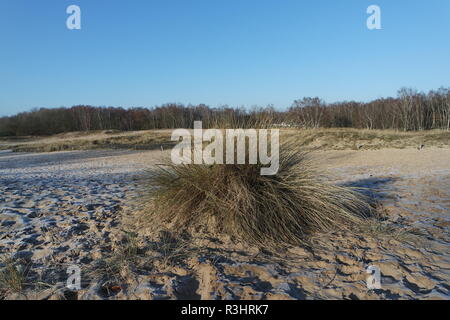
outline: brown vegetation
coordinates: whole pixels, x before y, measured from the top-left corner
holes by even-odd
[[[253,165],[165,165],[150,173],[146,213],[153,226],[158,228],[158,220],[165,229],[169,225],[172,230],[179,232],[191,228],[207,226],[215,231],[267,248],[273,248],[285,244],[297,245],[306,242],[309,235],[317,231],[326,231],[334,229],[345,229],[360,222],[362,217],[367,217],[371,210],[369,206],[362,196],[348,188],[328,184],[320,178],[305,153],[299,151],[289,142],[282,145],[280,149],[280,169],[276,176],[260,176],[261,164]]]
[[[331,129],[281,129],[281,136],[296,138],[299,148],[329,150],[369,150],[385,148],[416,148],[421,145],[427,147],[448,147],[450,140],[450,131],[437,130],[406,132],[401,132],[390,130],[362,130],[347,128],[335,128]],[[98,149],[124,149],[147,150],[159,149],[167,150],[175,144],[170,140],[171,130],[147,130],[149,131],[115,132],[106,131],[100,132],[77,132],[61,134],[49,137],[9,137],[0,138],[0,150],[12,150],[18,152],[45,152]]]

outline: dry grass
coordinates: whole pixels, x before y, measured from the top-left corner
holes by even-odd
[[[368,215],[371,209],[360,194],[348,188],[332,185],[321,179],[306,153],[300,152],[290,142],[280,145],[280,169],[276,176],[260,176],[261,165],[164,165],[149,174],[147,218],[155,227],[168,225],[171,231],[175,232],[206,225],[218,232],[223,233],[255,245],[274,249],[283,244],[304,244],[310,234],[319,231],[325,231],[337,229],[347,229]]]
[[[449,131],[436,130],[416,132],[405,132],[389,130],[363,130],[347,128],[335,129],[281,129],[281,136],[292,137],[302,142],[302,146],[310,149],[335,150],[363,150],[387,148],[415,148],[423,144],[427,147],[449,147],[450,135]],[[19,152],[45,152],[98,149],[136,149],[149,150],[162,148],[167,149],[175,144],[170,140],[171,130],[151,130],[147,131],[121,132],[117,131],[85,132],[77,132],[61,134],[49,137],[22,137],[0,138],[0,150],[8,149]],[[269,122],[262,120],[255,124],[242,124],[233,122],[218,124],[217,128],[235,128],[252,126],[256,127],[271,127]]]
[[[449,147],[450,135],[450,131],[436,130],[413,132],[405,132],[389,130],[366,130],[346,128],[334,128],[330,129],[289,129],[283,130],[283,135],[302,141],[303,146],[311,149],[332,150],[371,150],[387,148],[403,149],[406,148],[416,148],[423,144],[426,147]]]
[[[403,243],[407,243],[418,246],[419,245],[422,247],[425,240],[425,235],[419,229],[412,227],[402,227],[394,224],[387,221],[383,221],[379,219],[372,219],[365,224],[361,225],[361,233],[373,238],[383,240],[387,239],[391,239],[396,240]]]
[[[27,277],[29,270],[27,265],[16,260],[9,258],[3,258],[0,264],[1,267],[0,272],[0,297],[5,296],[10,293],[21,293],[27,283]]]
[[[50,152],[80,150],[105,149],[136,149],[145,150],[160,149],[162,145],[166,149],[172,146],[174,143],[170,141],[171,131],[165,130],[155,130],[151,131],[121,132],[112,131],[92,132],[76,132],[56,135],[49,137],[24,137],[21,139],[0,140],[0,150],[12,150],[16,152]]]
[[[140,253],[140,248],[136,234],[131,232],[125,232],[125,236],[123,242],[118,250],[105,258],[98,261],[94,269],[88,274],[94,278],[102,278],[109,281],[113,280],[117,282],[122,282],[126,277],[125,273],[130,264],[135,263]]]
[[[125,237],[116,250],[98,261],[86,272],[84,277],[89,279],[88,282],[97,281],[100,285],[101,294],[106,297],[110,297],[115,295],[131,284],[135,283],[136,279],[136,274],[147,274],[150,272],[172,272],[174,266],[183,264],[188,257],[192,257],[198,250],[191,248],[190,243],[179,237],[175,238],[168,232],[162,231],[151,241],[145,238],[139,238],[137,234],[132,232],[125,232]]]
[[[186,259],[200,253],[200,249],[193,246],[189,239],[184,238],[179,232],[174,236],[171,232],[162,228],[158,233],[157,241],[150,244],[150,248],[151,252],[156,253],[150,259],[154,266],[158,267],[158,269],[165,268],[169,269],[174,266],[181,264],[186,261]]]

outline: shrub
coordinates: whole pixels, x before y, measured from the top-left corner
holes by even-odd
[[[367,217],[370,211],[370,206],[360,194],[347,187],[332,185],[319,176],[308,153],[298,152],[292,143],[285,143],[280,146],[280,166],[277,176],[260,176],[261,164],[247,165],[161,165],[149,173],[149,183],[145,200],[150,205],[146,208],[151,224],[168,226],[174,231],[180,231],[202,225],[214,230],[256,245],[273,248],[288,244],[297,245],[306,242],[309,234],[318,231],[329,231],[337,229],[348,229],[363,218]]]

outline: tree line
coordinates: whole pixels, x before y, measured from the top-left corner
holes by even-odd
[[[68,108],[42,108],[20,113],[13,116],[0,118],[0,136],[48,135],[74,131],[111,130],[122,130],[120,131],[184,128],[192,128],[194,120],[202,120],[204,128],[225,127],[250,127],[262,124],[273,126],[288,127],[315,128],[347,127],[363,129],[390,129],[406,131],[438,129],[450,130],[450,88],[442,88],[425,93],[403,87],[395,98],[382,98],[367,102],[348,101],[328,104],[319,98],[305,98],[294,101],[291,107],[283,111],[276,110],[272,107],[246,109],[226,107],[212,108],[206,105],[198,105],[166,104],[158,107],[148,108],[93,107],[85,105]]]

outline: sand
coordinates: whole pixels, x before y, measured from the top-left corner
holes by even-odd
[[[361,191],[377,199],[387,219],[384,225],[392,224],[401,230],[420,232],[420,236],[390,232],[377,232],[373,235],[333,233],[318,236],[317,249],[291,248],[282,259],[272,259],[263,251],[218,235],[186,235],[186,239],[172,239],[166,234],[153,235],[145,228],[131,229],[130,221],[137,219],[132,203],[138,194],[140,177],[162,158],[162,151],[124,151],[98,150],[32,154],[0,151],[0,255],[13,257],[28,267],[27,277],[36,285],[28,285],[20,292],[6,292],[4,298],[11,299],[299,299],[450,299],[450,149],[390,149],[359,151],[323,151],[315,154],[319,168],[333,182],[345,185],[368,188]],[[82,289],[75,292],[66,289],[67,269],[72,264],[81,268]],[[132,231],[138,249],[136,255],[123,263],[112,258],[119,256],[130,237],[125,231]],[[368,290],[366,268],[371,265],[379,268],[381,273],[381,289]],[[111,271],[113,264],[105,269],[105,262],[116,261],[121,270]]]

